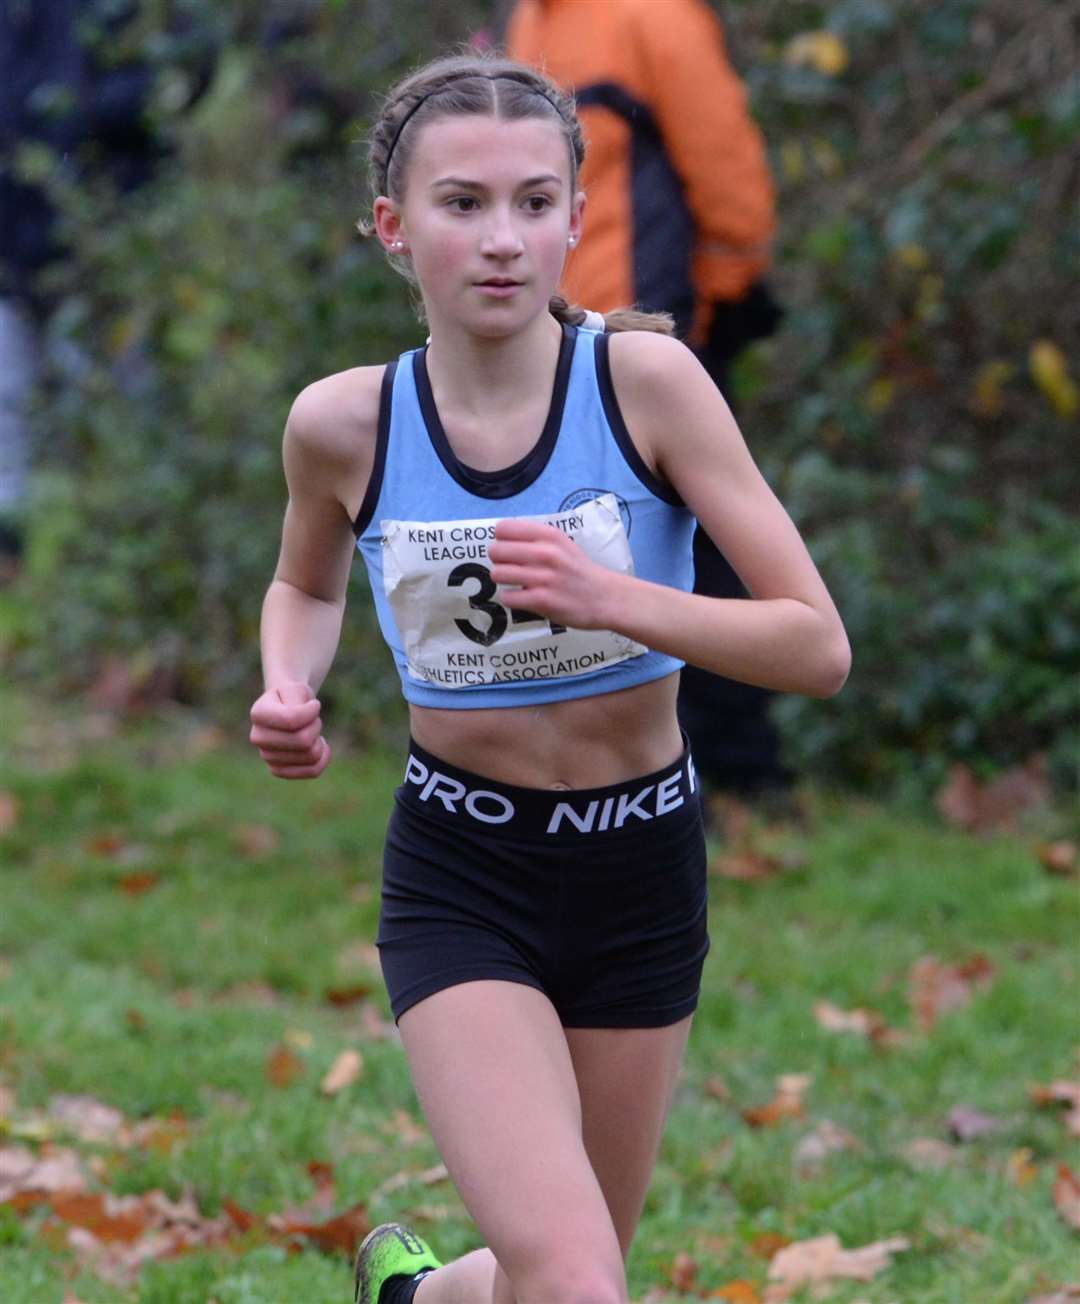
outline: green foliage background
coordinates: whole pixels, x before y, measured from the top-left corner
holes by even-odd
[[[936,782],[951,759],[999,767],[1046,749],[1058,780],[1076,785],[1080,744],[1080,468],[1075,377],[1079,335],[1080,11],[1074,0],[937,0],[745,0],[718,6],[774,157],[782,213],[775,282],[788,313],[780,333],[745,355],[736,378],[742,423],[753,450],[805,534],[841,608],[854,644],[855,670],[841,697],[824,703],[785,697],[775,707],[797,767],[868,786]],[[188,1],[186,37],[171,36],[164,5],[146,4],[125,39],[158,68],[154,123],[173,151],[150,185],[119,199],[31,146],[18,166],[46,180],[62,204],[73,258],[50,271],[52,367],[38,413],[43,456],[25,569],[5,608],[0,644],[6,667],[68,692],[118,672],[135,696],[174,695],[241,718],[257,688],[258,608],[274,564],[283,500],[278,438],[292,397],[318,375],[387,358],[422,338],[404,286],[351,228],[364,203],[360,139],[378,94],[411,65],[493,20],[487,4],[313,0],[298,35],[267,48],[264,6]],[[359,569],[342,649],[328,688],[339,719],[364,734],[400,718],[391,663],[379,645]],[[214,81],[192,111],[181,114],[192,31],[218,50]]]

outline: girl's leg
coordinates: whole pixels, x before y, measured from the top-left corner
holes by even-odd
[[[667,1027],[634,1029],[565,1029],[581,1100],[584,1143],[605,1198],[624,1257],[628,1252],[642,1211],[688,1039],[691,1016]]]
[[[464,983],[438,992],[405,1012],[399,1026],[416,1089],[436,1143],[460,1195],[498,1264],[481,1250],[426,1276],[416,1293],[417,1304],[477,1304],[489,1298],[500,1304],[622,1304],[628,1299],[620,1245],[604,1195],[583,1141],[581,1103],[565,1032],[548,997],[522,983],[488,980]]]

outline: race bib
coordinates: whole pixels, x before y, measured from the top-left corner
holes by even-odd
[[[384,584],[413,677],[448,689],[529,680],[562,678],[587,673],[644,653],[645,646],[612,631],[569,629],[528,610],[508,608],[499,601],[500,589],[491,578],[487,547],[493,538],[498,518],[443,522],[381,520]],[[604,494],[568,511],[523,518],[555,526],[573,540],[591,560],[615,572],[633,574],[632,554],[616,496]]]

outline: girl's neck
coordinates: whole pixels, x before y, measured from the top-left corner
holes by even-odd
[[[562,336],[561,325],[545,312],[518,333],[499,337],[480,337],[458,329],[441,329],[433,323],[431,344],[428,349],[427,368],[432,387],[440,407],[481,416],[494,416],[519,408],[538,395],[549,396]]]

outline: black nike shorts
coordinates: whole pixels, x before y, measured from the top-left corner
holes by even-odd
[[[450,986],[484,978],[523,983],[548,994],[565,1027],[658,1027],[677,1022],[696,1008],[704,959],[708,951],[706,862],[700,795],[689,750],[664,770],[606,788],[565,790],[525,788],[494,782],[438,760],[413,743],[387,832],[378,947],[395,1020],[422,999]]]

